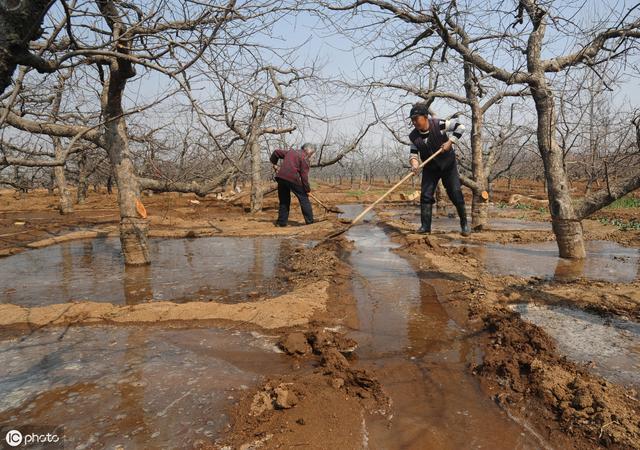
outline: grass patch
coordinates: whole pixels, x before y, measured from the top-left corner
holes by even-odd
[[[617,218],[610,219],[605,217],[606,218],[598,218],[599,222],[606,225],[613,225],[621,231],[631,231],[633,230],[640,231],[640,220],[634,219],[627,221],[622,220]]]
[[[626,196],[616,200],[605,208],[608,209],[615,209],[636,208],[640,208],[640,199],[634,197]]]

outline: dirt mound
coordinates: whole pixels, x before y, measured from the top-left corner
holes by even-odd
[[[352,354],[357,347],[356,341],[347,337],[340,333],[325,329],[317,329],[306,332],[292,332],[287,334],[278,342],[278,346],[289,355],[305,355],[312,352],[317,355],[323,355],[327,350],[334,349],[346,355]]]
[[[332,242],[311,248],[296,248],[287,262],[286,275],[289,281],[296,282],[310,278],[319,279],[333,278],[336,274],[336,270],[342,266],[341,262],[338,256],[338,252],[341,251],[340,244],[336,242]]]
[[[278,345],[295,358],[293,373],[267,380],[260,389],[243,397],[232,412],[233,424],[224,438],[217,444],[222,448],[291,448],[296,446],[315,449],[338,448],[361,448],[367,436],[364,427],[364,413],[386,414],[389,409],[389,400],[373,372],[353,366],[355,342],[340,334],[328,330],[321,329],[305,332],[292,332],[282,338]],[[300,368],[302,362],[306,368]]]
[[[558,356],[553,340],[535,326],[521,320],[517,314],[506,311],[489,315],[484,319],[485,329],[489,333],[490,343],[486,348],[483,363],[473,369],[475,373],[488,378],[495,382],[502,392],[496,395],[496,400],[507,408],[526,401],[550,419],[557,421],[565,432],[576,437],[580,436],[599,445],[614,448],[640,448],[640,405],[636,393],[605,381]]]

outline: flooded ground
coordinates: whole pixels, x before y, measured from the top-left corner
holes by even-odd
[[[506,230],[521,231],[527,230],[538,231],[551,231],[551,226],[550,222],[546,222],[495,217],[489,217],[488,222],[488,228],[493,230],[508,231]],[[459,219],[457,215],[449,216],[451,215],[443,216],[434,213],[432,224],[432,229],[434,232],[441,231],[460,231]],[[394,215],[395,217],[415,224],[417,229],[420,225],[420,206],[411,207],[395,208],[384,210],[384,213]],[[470,219],[471,212],[467,208],[467,214]]]
[[[367,419],[368,442],[375,448],[420,448],[443,449],[476,448],[511,449],[540,448],[546,446],[536,436],[511,420],[481,391],[478,382],[468,373],[467,364],[477,359],[471,336],[452,319],[446,310],[447,294],[438,288],[438,273],[417,274],[408,262],[393,252],[394,245],[381,228],[370,223],[351,228],[346,237],[353,240],[355,247],[349,259],[354,271],[354,293],[356,297],[360,327],[353,336],[359,343],[358,357],[376,367],[376,373],[392,400],[394,415],[390,421],[374,417]],[[352,217],[362,208],[352,205],[341,205],[346,217]]]
[[[581,277],[596,280],[615,282],[630,282],[640,278],[640,249],[625,247],[610,241],[586,241],[587,258],[580,260],[570,260],[559,258],[556,242],[549,242],[522,244],[504,244],[494,243],[474,244],[457,241],[452,244],[467,247],[484,265],[489,272],[496,275],[514,275],[528,277],[537,277],[560,280],[569,280]]]
[[[231,329],[178,329],[79,327],[35,332],[28,336],[0,339],[0,423],[22,427],[29,425],[54,427],[64,424],[65,448],[139,448],[151,449],[172,448],[192,448],[196,440],[211,442],[227,423],[226,408],[238,398],[239,394],[265,375],[286,370],[288,365],[285,357],[277,352],[270,338]]]
[[[640,387],[640,324],[615,318],[605,318],[577,309],[559,306],[540,306],[525,304],[514,305],[515,310],[526,320],[542,328],[555,339],[561,352],[573,360],[585,364],[596,373],[613,382]]]
[[[104,238],[68,242],[0,259],[0,302],[26,306],[36,306],[86,300],[119,304],[134,304],[156,300],[169,300],[174,302],[195,301],[242,302],[267,293],[274,296],[284,292],[285,284],[277,274],[293,249],[302,245],[299,241],[285,238],[254,238],[214,237],[193,239],[151,239],[149,244],[153,265],[140,267],[124,267],[118,238]]]

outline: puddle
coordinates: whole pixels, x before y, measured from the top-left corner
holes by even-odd
[[[491,230],[510,231],[508,230],[519,231],[552,231],[550,222],[545,222],[524,220],[509,218],[494,218],[490,217],[488,220],[488,228]],[[385,209],[383,212],[392,215],[396,218],[415,224],[417,229],[420,225],[420,209],[417,204],[415,207]],[[457,215],[453,217],[436,215],[434,206],[434,214],[432,222],[432,231],[456,232],[460,230],[459,219]],[[471,210],[467,208],[468,219],[471,220]]]
[[[577,309],[559,306],[540,306],[524,304],[518,304],[513,307],[524,319],[540,327],[556,340],[559,350],[569,358],[575,361],[587,364],[590,369],[612,382],[640,386],[640,324],[619,319],[605,318]]]
[[[640,277],[640,249],[629,248],[610,241],[585,241],[587,256],[584,260],[570,260],[559,258],[557,246],[554,241],[540,243],[520,244],[501,244],[497,243],[475,244],[468,244],[458,240],[453,245],[464,245],[481,261],[489,272],[496,275],[513,275],[527,277],[539,277],[548,279],[569,280],[581,277],[612,282],[631,282]]]
[[[287,289],[281,277],[276,276],[291,251],[302,244],[292,239],[280,238],[254,238],[214,237],[193,239],[151,239],[149,243],[152,262],[150,266],[125,268],[120,249],[120,241],[116,238],[106,238],[68,242],[53,246],[21,253],[0,260],[0,302],[28,306],[36,306],[86,300],[119,304],[133,304],[157,300],[164,300],[176,302],[195,301],[242,302],[260,295],[279,295]]]
[[[358,357],[375,366],[378,377],[392,399],[394,416],[390,422],[375,416],[367,419],[368,440],[373,448],[397,449],[406,448],[454,449],[467,448],[518,449],[541,449],[541,442],[524,427],[509,419],[480,388],[478,383],[468,372],[467,365],[479,359],[470,336],[452,318],[445,308],[447,294],[438,288],[438,273],[424,273],[419,277],[408,262],[392,251],[396,246],[379,226],[365,223],[351,228],[345,237],[354,241],[354,248],[348,259],[354,270],[353,285],[358,310],[359,328],[352,336],[359,341]],[[340,205],[345,217],[352,217],[363,208],[356,205]]]
[[[551,222],[539,222],[532,220],[513,219],[500,217],[489,217],[489,223],[488,227],[490,230],[511,231],[551,231]],[[383,210],[384,213],[391,214],[396,218],[415,224],[417,229],[420,225],[420,206],[416,205],[415,207],[395,208],[387,209]],[[434,215],[431,225],[431,229],[436,232],[439,231],[460,231],[460,220],[456,214],[454,217],[436,215],[434,206]],[[471,221],[471,210],[467,207],[467,216]]]
[[[166,448],[191,448],[198,439],[210,442],[215,439],[228,421],[224,409],[237,400],[242,389],[247,389],[265,375],[287,371],[290,365],[286,357],[275,353],[275,347],[269,339],[254,334],[222,329],[179,329],[79,327],[62,330],[36,332],[25,337],[0,340],[0,423],[17,426],[64,426],[65,448],[115,448],[119,445],[129,448],[161,449]]]

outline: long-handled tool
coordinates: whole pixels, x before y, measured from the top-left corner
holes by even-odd
[[[338,213],[339,214],[343,213],[343,211],[337,207],[329,206],[325,204],[321,201],[314,195],[310,192],[308,195],[328,212]]]
[[[347,231],[356,224],[379,203],[400,186],[416,174],[412,171],[411,171],[381,196],[366,208],[345,227],[331,234],[322,240],[321,243],[341,235]],[[443,152],[444,150],[441,148],[434,153],[419,165],[418,169],[422,168]]]

